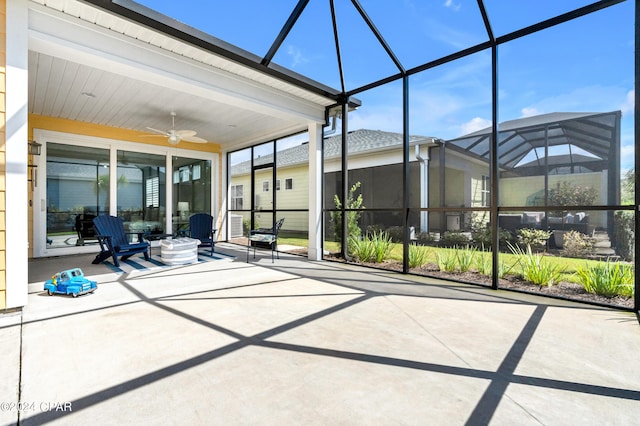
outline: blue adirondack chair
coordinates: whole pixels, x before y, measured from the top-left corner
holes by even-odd
[[[200,241],[199,248],[203,248],[209,247],[211,255],[213,255],[215,248],[215,241],[214,236],[217,230],[213,228],[213,218],[210,214],[204,213],[197,213],[189,217],[189,229],[184,234],[184,235],[194,239],[198,239]]]
[[[130,234],[125,232],[122,218],[106,215],[102,215],[93,219],[93,221],[96,232],[95,236],[100,244],[101,252],[97,254],[92,263],[97,264],[102,262],[107,258],[112,257],[115,266],[119,266],[118,256],[125,260],[136,253],[143,253],[146,260],[150,260],[149,253],[150,244],[142,239],[142,233],[133,233],[138,235],[138,242],[130,242],[128,237]]]

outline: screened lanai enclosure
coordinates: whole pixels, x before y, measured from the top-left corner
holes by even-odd
[[[327,109],[319,161],[309,133],[266,135],[255,143],[227,150],[226,163],[226,197],[227,239],[240,241],[252,227],[270,226],[278,218],[285,217],[280,246],[304,251],[320,230],[323,259],[362,263],[379,268],[466,281],[495,288],[516,286],[523,291],[537,291],[552,286],[570,289],[560,297],[591,292],[587,277],[612,267],[623,277],[604,295],[585,301],[639,310],[640,300],[636,263],[636,141],[639,134],[635,114],[637,20],[636,2],[620,0],[511,2],[491,0],[431,2],[402,2],[299,0],[270,5],[282,15],[280,22],[264,22],[257,7],[240,7],[242,26],[257,33],[249,39],[239,37],[237,27],[221,25],[213,35],[231,44],[217,50],[247,66],[300,84],[301,89],[334,99]],[[544,264],[550,273],[546,280],[534,283],[524,266],[529,259]],[[181,11],[147,2],[149,6],[182,21]],[[179,26],[175,36],[189,41],[189,30]],[[194,44],[211,49],[212,40]],[[321,195],[312,185],[321,180]],[[377,258],[368,257],[367,252],[382,252]],[[204,23],[186,21],[198,28]]]

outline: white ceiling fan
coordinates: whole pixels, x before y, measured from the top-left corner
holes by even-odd
[[[207,143],[207,140],[196,136],[197,132],[192,130],[175,130],[175,121],[176,113],[171,111],[172,121],[172,126],[170,130],[164,131],[156,129],[149,127],[147,127],[148,130],[159,135],[167,137],[170,144],[175,145],[179,143],[182,140],[189,142],[200,143]]]

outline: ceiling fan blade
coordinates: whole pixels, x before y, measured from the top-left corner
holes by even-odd
[[[175,132],[176,136],[180,138],[180,139],[189,142],[200,143],[204,143],[208,142],[204,139],[196,136],[197,132],[192,130],[178,130],[176,131]]]
[[[183,138],[188,137],[192,137],[196,135],[197,133],[196,131],[190,130],[176,130],[175,133],[177,136]]]
[[[202,138],[195,136],[181,136],[180,139],[186,141],[186,142],[199,143],[207,143],[208,141]]]
[[[146,127],[148,130],[154,133],[156,133],[163,136],[170,136],[170,133],[165,131],[164,131],[149,127]]]

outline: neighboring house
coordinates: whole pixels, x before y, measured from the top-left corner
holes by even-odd
[[[606,113],[553,113],[501,123],[499,135],[500,206],[520,208],[544,206],[545,194],[564,182],[590,187],[598,194],[595,205],[619,204],[620,111]],[[434,137],[414,136],[409,137],[409,193],[411,210],[408,223],[418,231],[442,232],[446,230],[462,230],[471,228],[472,215],[456,212],[457,208],[481,208],[490,206],[490,148],[491,128],[446,141]],[[361,228],[377,224],[386,227],[402,225],[402,190],[403,134],[376,130],[360,129],[348,133],[349,186],[360,181],[365,208],[376,212],[364,212]],[[308,200],[306,189],[308,149],[306,143],[277,153],[276,210],[304,209]],[[325,208],[334,208],[334,194],[341,195],[341,135],[332,135],[324,139],[325,153],[324,170]],[[272,210],[272,167],[260,168],[273,162],[272,156],[264,156],[255,161],[255,210]],[[231,166],[232,183],[231,208],[250,209],[251,163],[247,161]],[[307,222],[287,220],[284,227],[289,230],[306,231]],[[592,218],[597,226],[607,226],[606,216],[594,213]],[[448,210],[431,213],[420,212],[421,208],[442,208]],[[243,195],[234,199],[240,186]]]

